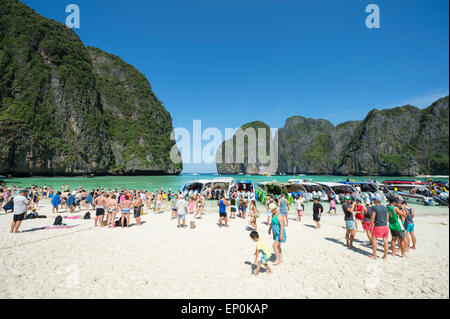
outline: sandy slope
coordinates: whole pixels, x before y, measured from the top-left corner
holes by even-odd
[[[390,255],[387,261],[369,259],[370,248],[363,245],[367,240],[364,234],[359,232],[356,238],[356,249],[350,250],[343,245],[345,230],[343,216],[324,216],[322,228],[318,231],[314,229],[309,204],[302,224],[291,220],[287,230],[287,243],[283,245],[284,253],[284,264],[273,268],[272,274],[262,272],[258,277],[251,276],[253,257],[255,247],[249,236],[246,220],[232,220],[230,228],[219,229],[217,225],[217,210],[210,201],[210,214],[202,220],[198,220],[196,229],[177,229],[175,221],[169,219],[168,213],[157,215],[150,214],[142,216],[145,224],[124,229],[93,228],[93,220],[63,220],[70,225],[79,225],[71,229],[47,230],[32,230],[53,223],[53,218],[24,221],[21,228],[24,232],[16,235],[8,233],[12,215],[0,214],[0,259],[1,263],[0,298],[287,298],[449,298],[449,226],[448,211],[442,208],[438,214],[427,215],[427,208],[421,208],[416,217],[416,234],[418,238],[418,250],[410,252],[406,260]],[[262,213],[258,223],[263,238],[269,247],[273,244],[264,223],[266,214]],[[44,202],[41,214],[49,211],[48,202]]]

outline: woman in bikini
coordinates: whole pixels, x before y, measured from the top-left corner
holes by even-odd
[[[124,200],[119,204],[121,211],[121,227],[124,228],[124,220],[125,216],[127,220],[127,226],[125,227],[129,228],[130,220],[130,212],[132,208],[133,204],[132,203],[129,199],[130,198],[128,194],[127,193],[124,197]]]
[[[259,217],[259,213],[257,209],[255,200],[252,200],[249,208],[250,218],[251,218],[250,221],[251,226],[253,227],[256,232],[257,230],[257,218]]]
[[[107,209],[107,226],[110,228],[115,228],[115,217],[118,210],[119,209],[118,204],[116,197],[117,196],[113,193],[110,197],[109,195],[107,199],[107,205],[106,203]]]

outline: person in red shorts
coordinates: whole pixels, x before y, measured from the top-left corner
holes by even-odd
[[[373,230],[374,226],[370,224],[372,208],[371,206],[370,206],[365,209],[363,221],[362,220],[363,229],[367,236],[369,241],[368,245],[371,245],[372,235]]]
[[[388,219],[388,211],[386,207],[381,205],[381,198],[377,195],[373,200],[375,204],[371,208],[371,216],[369,228],[373,226],[373,230],[371,240],[372,248],[374,253],[369,257],[377,260],[377,238],[382,238],[384,245],[384,252],[383,259],[386,259],[388,254],[389,248],[388,238],[389,234]]]
[[[364,218],[364,214],[367,210],[361,203],[360,199],[356,200],[356,204],[355,211],[356,209],[355,219],[355,223],[356,233],[358,230],[358,223],[359,221],[362,225],[362,222]]]

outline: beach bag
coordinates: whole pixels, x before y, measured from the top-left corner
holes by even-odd
[[[90,219],[90,212],[89,212],[85,213],[85,214],[83,218],[84,219]]]
[[[120,227],[122,226],[121,223],[121,218],[119,218],[119,219],[115,221],[115,225],[116,227]],[[124,227],[128,226],[127,225],[127,218],[124,218]]]
[[[62,225],[62,222],[63,220],[61,215],[58,215],[55,219],[53,226],[54,225]]]
[[[190,227],[191,229],[195,229],[196,228],[195,221],[190,221]]]
[[[5,210],[5,212],[9,210],[13,210],[14,208],[14,204],[13,200],[9,200],[3,207],[3,210]]]

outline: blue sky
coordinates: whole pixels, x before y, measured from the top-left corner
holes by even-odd
[[[76,30],[83,42],[119,56],[145,74],[155,92],[172,116],[174,127],[192,128],[192,120],[201,118],[203,128],[216,127],[223,131],[225,127],[237,127],[249,121],[260,120],[275,128],[282,127],[287,118],[294,115],[327,119],[335,124],[350,120],[361,120],[373,108],[381,109],[407,104],[425,107],[438,98],[448,94],[449,80],[449,0],[420,1],[416,0],[341,0],[279,0],[275,1],[255,0],[179,0],[107,0],[27,0],[26,4],[42,15],[64,23],[67,15],[64,8],[71,3],[79,5],[81,12],[81,28]],[[365,7],[374,2],[380,7],[381,29],[367,29]],[[198,169],[208,170],[215,165],[202,165]]]

